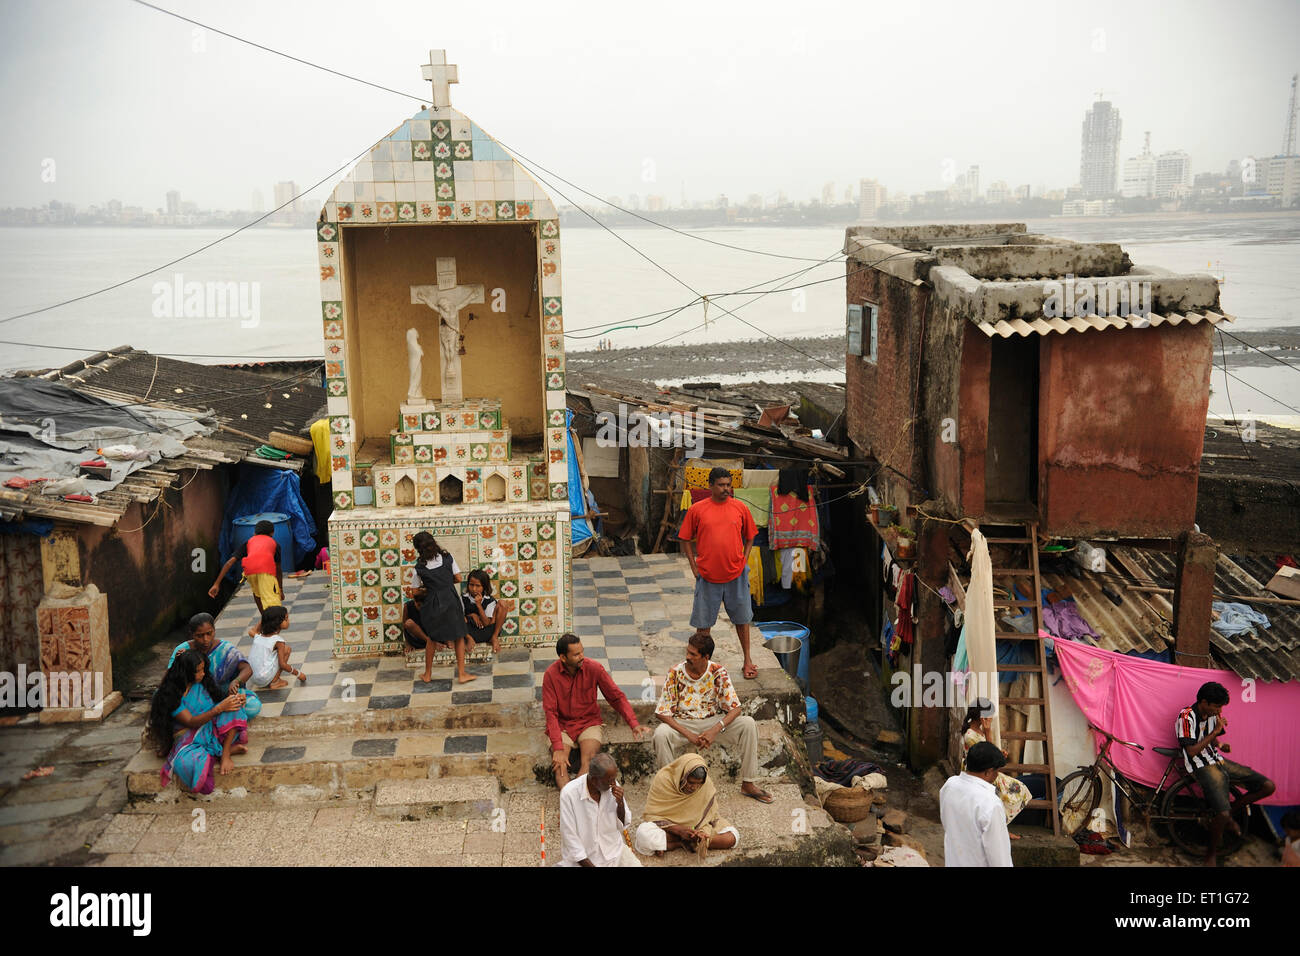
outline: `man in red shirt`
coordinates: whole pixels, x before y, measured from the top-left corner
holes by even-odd
[[[578,775],[587,774],[592,757],[599,752],[603,743],[603,725],[597,697],[598,689],[632,729],[636,740],[640,740],[647,729],[640,726],[627,698],[606,670],[597,661],[584,659],[582,643],[576,635],[567,632],[557,640],[556,650],[559,659],[546,670],[543,677],[543,707],[546,717],[546,732],[550,741],[557,785],[561,790],[570,781],[569,762],[572,750],[578,747],[581,762]]]
[[[715,467],[709,473],[710,497],[695,503],[688,510],[678,534],[696,579],[693,608],[690,623],[694,628],[709,633],[716,622],[720,604],[725,604],[729,618],[735,626],[744,654],[743,674],[748,680],[757,677],[757,669],[750,656],[749,624],[753,617],[747,561],[758,528],[747,506],[733,497],[731,475],[725,468]]]

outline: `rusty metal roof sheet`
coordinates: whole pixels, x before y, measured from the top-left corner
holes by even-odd
[[[1271,604],[1249,605],[1263,612],[1270,619],[1270,626],[1228,638],[1212,628],[1210,633],[1211,653],[1216,663],[1233,671],[1242,677],[1270,681],[1288,681],[1300,679],[1300,607]],[[1231,600],[1231,594],[1274,599],[1278,597],[1266,590],[1262,582],[1226,555],[1220,554],[1216,567],[1215,580],[1216,599]],[[1115,548],[1117,555],[1131,563],[1148,581],[1139,582],[1172,589],[1175,579],[1175,556],[1170,553],[1135,548]],[[1172,618],[1172,595],[1150,593],[1145,598],[1162,615]]]
[[[1235,322],[1234,316],[1206,311],[1202,314],[1194,312],[1162,314],[1150,313],[1144,316],[1135,313],[1124,316],[1089,316],[1085,317],[1021,319],[1001,320],[995,323],[984,321],[975,323],[987,336],[1008,338],[1015,334],[1024,337],[1076,331],[1157,327],[1165,324],[1178,325],[1185,322],[1192,325],[1205,321],[1214,326],[1223,321]]]

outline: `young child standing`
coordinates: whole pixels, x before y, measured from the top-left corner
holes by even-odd
[[[282,605],[264,609],[259,630],[253,637],[253,646],[249,656],[253,682],[272,690],[287,687],[287,682],[279,677],[281,673],[292,674],[305,684],[306,676],[301,671],[293,668],[289,665],[290,647],[280,636],[289,626],[288,611]]]
[[[282,571],[280,548],[273,536],[275,527],[270,521],[262,520],[255,525],[255,533],[222,567],[215,582],[208,591],[210,598],[216,598],[222,581],[236,560],[240,560],[244,577],[251,589],[259,612],[283,603]]]
[[[420,532],[411,538],[419,556],[412,570],[411,588],[424,588],[425,595],[420,605],[420,627],[426,639],[426,665],[421,680],[426,683],[432,682],[433,647],[435,643],[452,643],[455,649],[457,666],[457,681],[463,684],[474,680],[475,676],[468,673],[465,666],[465,655],[468,643],[467,624],[460,596],[455,586],[460,580],[460,569],[452,555],[439,546],[435,538],[427,532]]]

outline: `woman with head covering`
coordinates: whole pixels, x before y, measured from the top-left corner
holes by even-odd
[[[729,849],[738,845],[738,830],[721,816],[715,785],[709,777],[705,760],[694,752],[684,755],[658,771],[652,782],[643,815],[644,822],[636,830],[635,845],[638,852],[657,855],[681,847],[698,854],[702,860],[710,849]]]
[[[962,725],[963,737],[963,771],[965,767],[965,755],[975,744],[985,741],[992,742],[992,725],[997,710],[989,699],[980,697],[970,706]],[[1023,783],[1007,774],[999,772],[994,783],[998,796],[1004,806],[1007,824],[1022,811],[1031,799],[1030,791]],[[1019,839],[1018,835],[1010,834],[1011,839]]]

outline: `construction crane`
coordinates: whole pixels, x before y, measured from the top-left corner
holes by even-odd
[[[1293,74],[1291,81],[1291,91],[1286,123],[1282,153],[1283,157],[1296,155],[1297,123],[1297,82],[1300,74]]]

